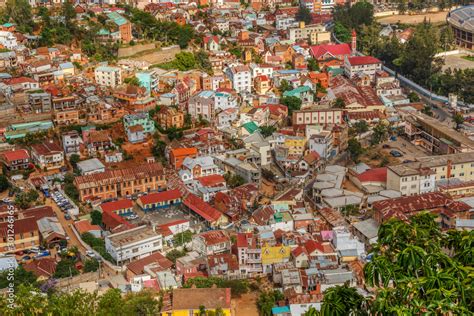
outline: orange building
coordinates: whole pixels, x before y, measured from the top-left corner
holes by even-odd
[[[184,126],[184,113],[181,111],[171,107],[162,107],[158,113],[157,116],[157,120],[158,122],[163,128],[168,129],[172,127],[181,128]]]
[[[175,148],[170,151],[170,163],[176,170],[180,169],[185,159],[185,158],[189,157],[192,158],[196,158],[198,152],[196,148],[192,147],[193,148]]]

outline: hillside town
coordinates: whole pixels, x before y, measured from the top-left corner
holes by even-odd
[[[0,264],[0,315],[195,315],[199,316],[432,315],[468,315],[474,311],[472,284],[474,229],[474,64],[472,37],[474,30],[474,5],[459,1],[448,4],[393,1],[224,0],[214,1],[45,1],[8,0],[0,3]],[[406,12],[427,15],[418,22],[402,23]],[[444,14],[440,22],[430,22],[430,14]],[[399,22],[382,22],[396,15]]]

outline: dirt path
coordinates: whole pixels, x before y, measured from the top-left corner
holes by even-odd
[[[256,302],[257,302],[258,293],[257,291],[244,294],[239,298],[232,300],[232,316],[257,316],[259,315]]]
[[[423,22],[425,18],[433,23],[444,22],[446,21],[446,17],[448,13],[446,10],[442,12],[428,13],[423,14],[411,15],[395,15],[384,17],[377,19],[378,22],[383,23],[396,23],[398,22],[406,24],[417,24]]]

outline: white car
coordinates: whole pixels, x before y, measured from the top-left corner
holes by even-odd
[[[140,217],[138,215],[134,214],[130,215],[127,217],[130,221],[131,220],[138,219]]]
[[[87,250],[86,252],[86,256],[93,258],[96,256],[94,252],[91,250]]]

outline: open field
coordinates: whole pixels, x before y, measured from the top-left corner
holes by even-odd
[[[258,296],[258,292],[255,291],[244,294],[240,297],[232,300],[232,305],[233,315],[238,316],[257,316],[259,315],[256,303]]]
[[[378,22],[383,23],[398,23],[398,22],[406,24],[417,24],[423,22],[425,18],[433,23],[444,22],[446,21],[447,11],[442,12],[428,13],[423,14],[411,15],[395,15],[384,17],[377,19]]]

